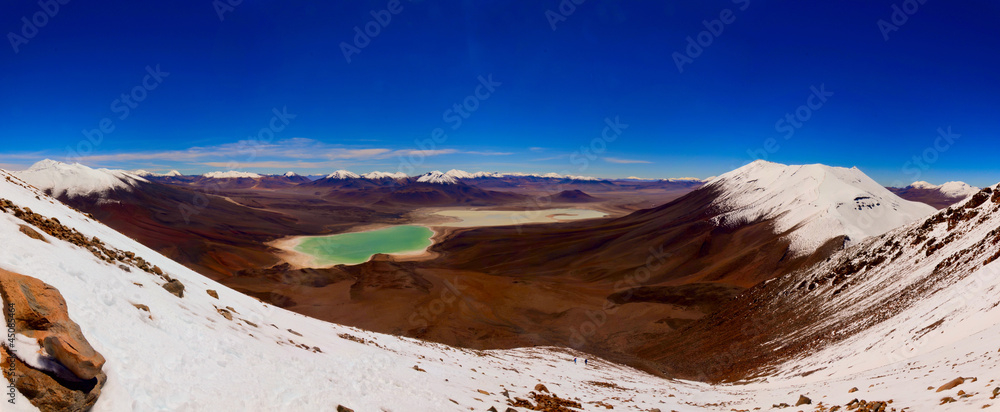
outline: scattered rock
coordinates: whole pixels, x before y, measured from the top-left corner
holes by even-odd
[[[849,393],[853,393],[858,391],[858,388],[856,387],[851,388],[848,392]]]
[[[226,309],[217,309],[218,313],[220,314],[228,320],[232,321],[233,317],[231,313]]]
[[[163,275],[163,271],[157,266],[154,265],[152,268],[152,273],[157,274],[155,275],[161,276]]]
[[[172,294],[173,294],[179,298],[183,298],[185,286],[179,281],[175,279],[164,284],[163,287],[165,289]]]
[[[426,372],[427,371],[421,368],[417,365],[414,365],[413,368],[416,371],[422,372]]]
[[[940,405],[943,405],[949,403],[953,403],[957,401],[954,398],[950,397],[945,397],[941,399]]]
[[[19,225],[20,232],[33,239],[42,241],[46,243],[49,243],[47,239],[42,235],[33,229],[29,226],[21,224],[23,225]]]
[[[0,295],[6,303],[14,308],[13,322],[15,333],[36,340],[47,362],[59,371],[45,372],[37,370],[21,361],[6,348],[2,349],[0,368],[9,382],[11,370],[15,371],[17,377],[15,387],[33,405],[40,410],[77,411],[89,410],[97,400],[107,379],[102,369],[106,359],[92,347],[83,335],[79,325],[69,318],[66,302],[57,289],[37,279],[0,270]]]
[[[811,399],[803,395],[800,395],[800,397],[797,402],[795,406],[806,405],[808,405],[812,403]]]
[[[943,385],[936,390],[936,392],[940,392],[952,389],[964,383],[966,379],[959,377]]]
[[[990,399],[996,399],[999,395],[1000,397],[1000,387],[996,387],[992,392],[992,395]]]
[[[150,310],[148,306],[143,304],[139,304],[133,303],[133,306],[138,309],[146,312],[150,312]]]
[[[540,383],[534,387],[534,390],[540,392],[544,392],[548,393],[549,391],[546,387],[546,386]]]
[[[210,290],[206,290],[207,294],[216,299],[219,299],[218,293],[214,290],[208,289]]]
[[[488,392],[480,389],[476,391],[480,392],[479,393],[487,396],[491,396],[492,395]]]
[[[338,405],[337,408],[337,412],[354,412],[354,410],[343,406],[342,405]]]
[[[498,409],[497,411],[496,407],[491,406],[487,411],[488,412],[498,412]]]

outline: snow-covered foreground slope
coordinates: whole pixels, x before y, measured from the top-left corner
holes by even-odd
[[[924,411],[961,388],[978,395],[946,406],[940,410],[967,410],[990,402],[985,394],[994,370],[1000,370],[995,351],[998,328],[993,316],[979,318],[984,332],[969,339],[936,341],[940,348],[929,346],[908,359],[873,363],[870,370],[859,360],[829,378],[789,376],[769,382],[725,387],[669,380],[598,360],[582,366],[583,354],[549,347],[502,351],[472,351],[363,331],[318,321],[263,304],[207,279],[22,184],[0,170],[0,197],[60,222],[117,249],[134,252],[187,286],[182,299],[161,288],[162,279],[138,270],[127,271],[97,259],[90,252],[46,235],[50,244],[28,238],[17,229],[21,221],[8,213],[0,213],[0,268],[41,279],[59,289],[68,303],[69,313],[91,343],[106,359],[107,383],[94,411],[334,411],[340,404],[358,411],[425,411],[506,409],[505,389],[511,397],[526,398],[539,382],[561,397],[580,401],[582,410],[607,410],[599,401],[620,410],[695,410],[770,409],[772,404],[795,403],[801,393],[827,405],[846,405],[851,399],[894,400],[893,407]],[[979,381],[942,393],[924,390],[961,375],[979,377]],[[806,360],[823,364],[840,359],[849,352],[837,351]],[[19,410],[32,410],[20,396]],[[147,305],[150,313],[137,309],[134,304]],[[210,289],[218,292],[218,300],[206,292]],[[229,311],[230,321],[218,309]],[[847,393],[853,385],[861,391]]]
[[[783,374],[788,376],[815,370],[810,379],[841,378],[863,368],[907,366],[918,377],[931,372],[995,378],[979,363],[994,364],[1000,357],[1000,207],[1000,188],[995,186],[983,190],[962,203],[921,221],[865,241],[794,278],[794,282],[810,284],[807,291],[783,293],[800,302],[800,312],[814,314],[819,320],[798,334],[839,332],[828,338],[835,343],[785,365]],[[923,357],[944,358],[954,361],[917,367]]]
[[[715,219],[718,224],[729,225],[773,219],[778,233],[793,231],[790,235],[792,253],[796,255],[810,253],[829,239],[845,235],[853,242],[883,233],[931,214],[936,210],[928,205],[901,199],[856,168],[847,169],[822,165],[797,165],[791,166],[762,161],[758,161],[720,176],[707,183],[705,188],[718,190],[721,195],[713,202],[721,214]]]

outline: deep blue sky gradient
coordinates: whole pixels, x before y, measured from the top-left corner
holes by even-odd
[[[369,11],[385,9],[388,1],[325,2],[245,0],[220,20],[211,1],[70,1],[16,54],[6,38],[0,49],[0,167],[24,167],[45,156],[60,160],[84,138],[81,130],[97,128],[102,117],[114,118],[116,129],[80,161],[93,166],[200,172],[223,169],[222,162],[248,171],[318,173],[339,169],[397,171],[401,152],[418,149],[417,141],[429,139],[434,128],[447,128],[448,140],[434,146],[445,153],[426,157],[414,170],[451,169],[570,173],[611,177],[703,177],[720,174],[755,159],[773,138],[780,147],[766,155],[770,161],[857,166],[884,184],[956,180],[984,186],[1000,181],[1000,120],[997,99],[1000,94],[1000,4],[985,0],[952,2],[929,0],[885,41],[876,21],[888,20],[899,1],[786,2],[750,0],[746,11],[730,0],[658,3],[587,0],[552,30],[545,12],[558,10],[559,0],[402,1],[402,11],[348,64],[341,51],[340,42],[353,42],[354,28],[373,20]],[[737,18],[680,74],[672,57],[726,8]],[[274,108],[285,108],[296,116],[254,160],[228,151],[269,123]],[[123,120],[116,119],[110,103],[142,82],[147,66],[159,65],[170,75]],[[491,75],[502,84],[456,131],[443,117],[445,111],[475,92],[479,77]],[[807,102],[813,85],[834,93],[788,140],[775,123]],[[21,34],[22,20],[41,10],[37,1],[11,0],[0,6],[0,32]],[[606,118],[617,117],[630,126],[583,167],[579,151],[601,137]],[[930,152],[940,127],[962,136],[944,151]],[[367,157],[325,156],[326,151],[380,149],[383,154]],[[155,154],[193,149],[200,154],[157,159]],[[908,161],[924,155],[937,160],[922,167]]]

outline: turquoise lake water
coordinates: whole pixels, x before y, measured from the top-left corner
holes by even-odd
[[[347,233],[328,236],[303,238],[295,250],[315,257],[317,263],[321,265],[350,264],[358,264],[368,261],[374,254],[383,253],[387,254],[398,253],[419,252],[431,245],[432,230],[423,226],[404,225],[363,232]]]

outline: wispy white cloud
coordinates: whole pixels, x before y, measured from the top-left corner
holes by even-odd
[[[619,164],[649,164],[653,162],[643,160],[629,159],[625,159],[613,157],[604,157],[603,159],[607,162]]]
[[[0,154],[0,161],[15,165],[19,163],[31,163],[47,157],[62,161],[77,162],[92,166],[122,168],[150,168],[154,166],[175,168],[194,167],[235,168],[293,168],[297,169],[341,167],[346,162],[361,164],[400,158],[427,157],[460,154],[476,156],[497,156],[510,155],[514,153],[490,151],[465,151],[453,148],[443,149],[404,149],[384,147],[365,147],[330,144],[306,138],[292,138],[271,142],[246,140],[211,146],[199,146],[178,150],[143,151],[94,154],[67,158],[65,153],[51,152]]]
[[[464,151],[461,153],[466,154],[486,156],[504,156],[513,155],[513,152],[503,152],[483,151]]]

